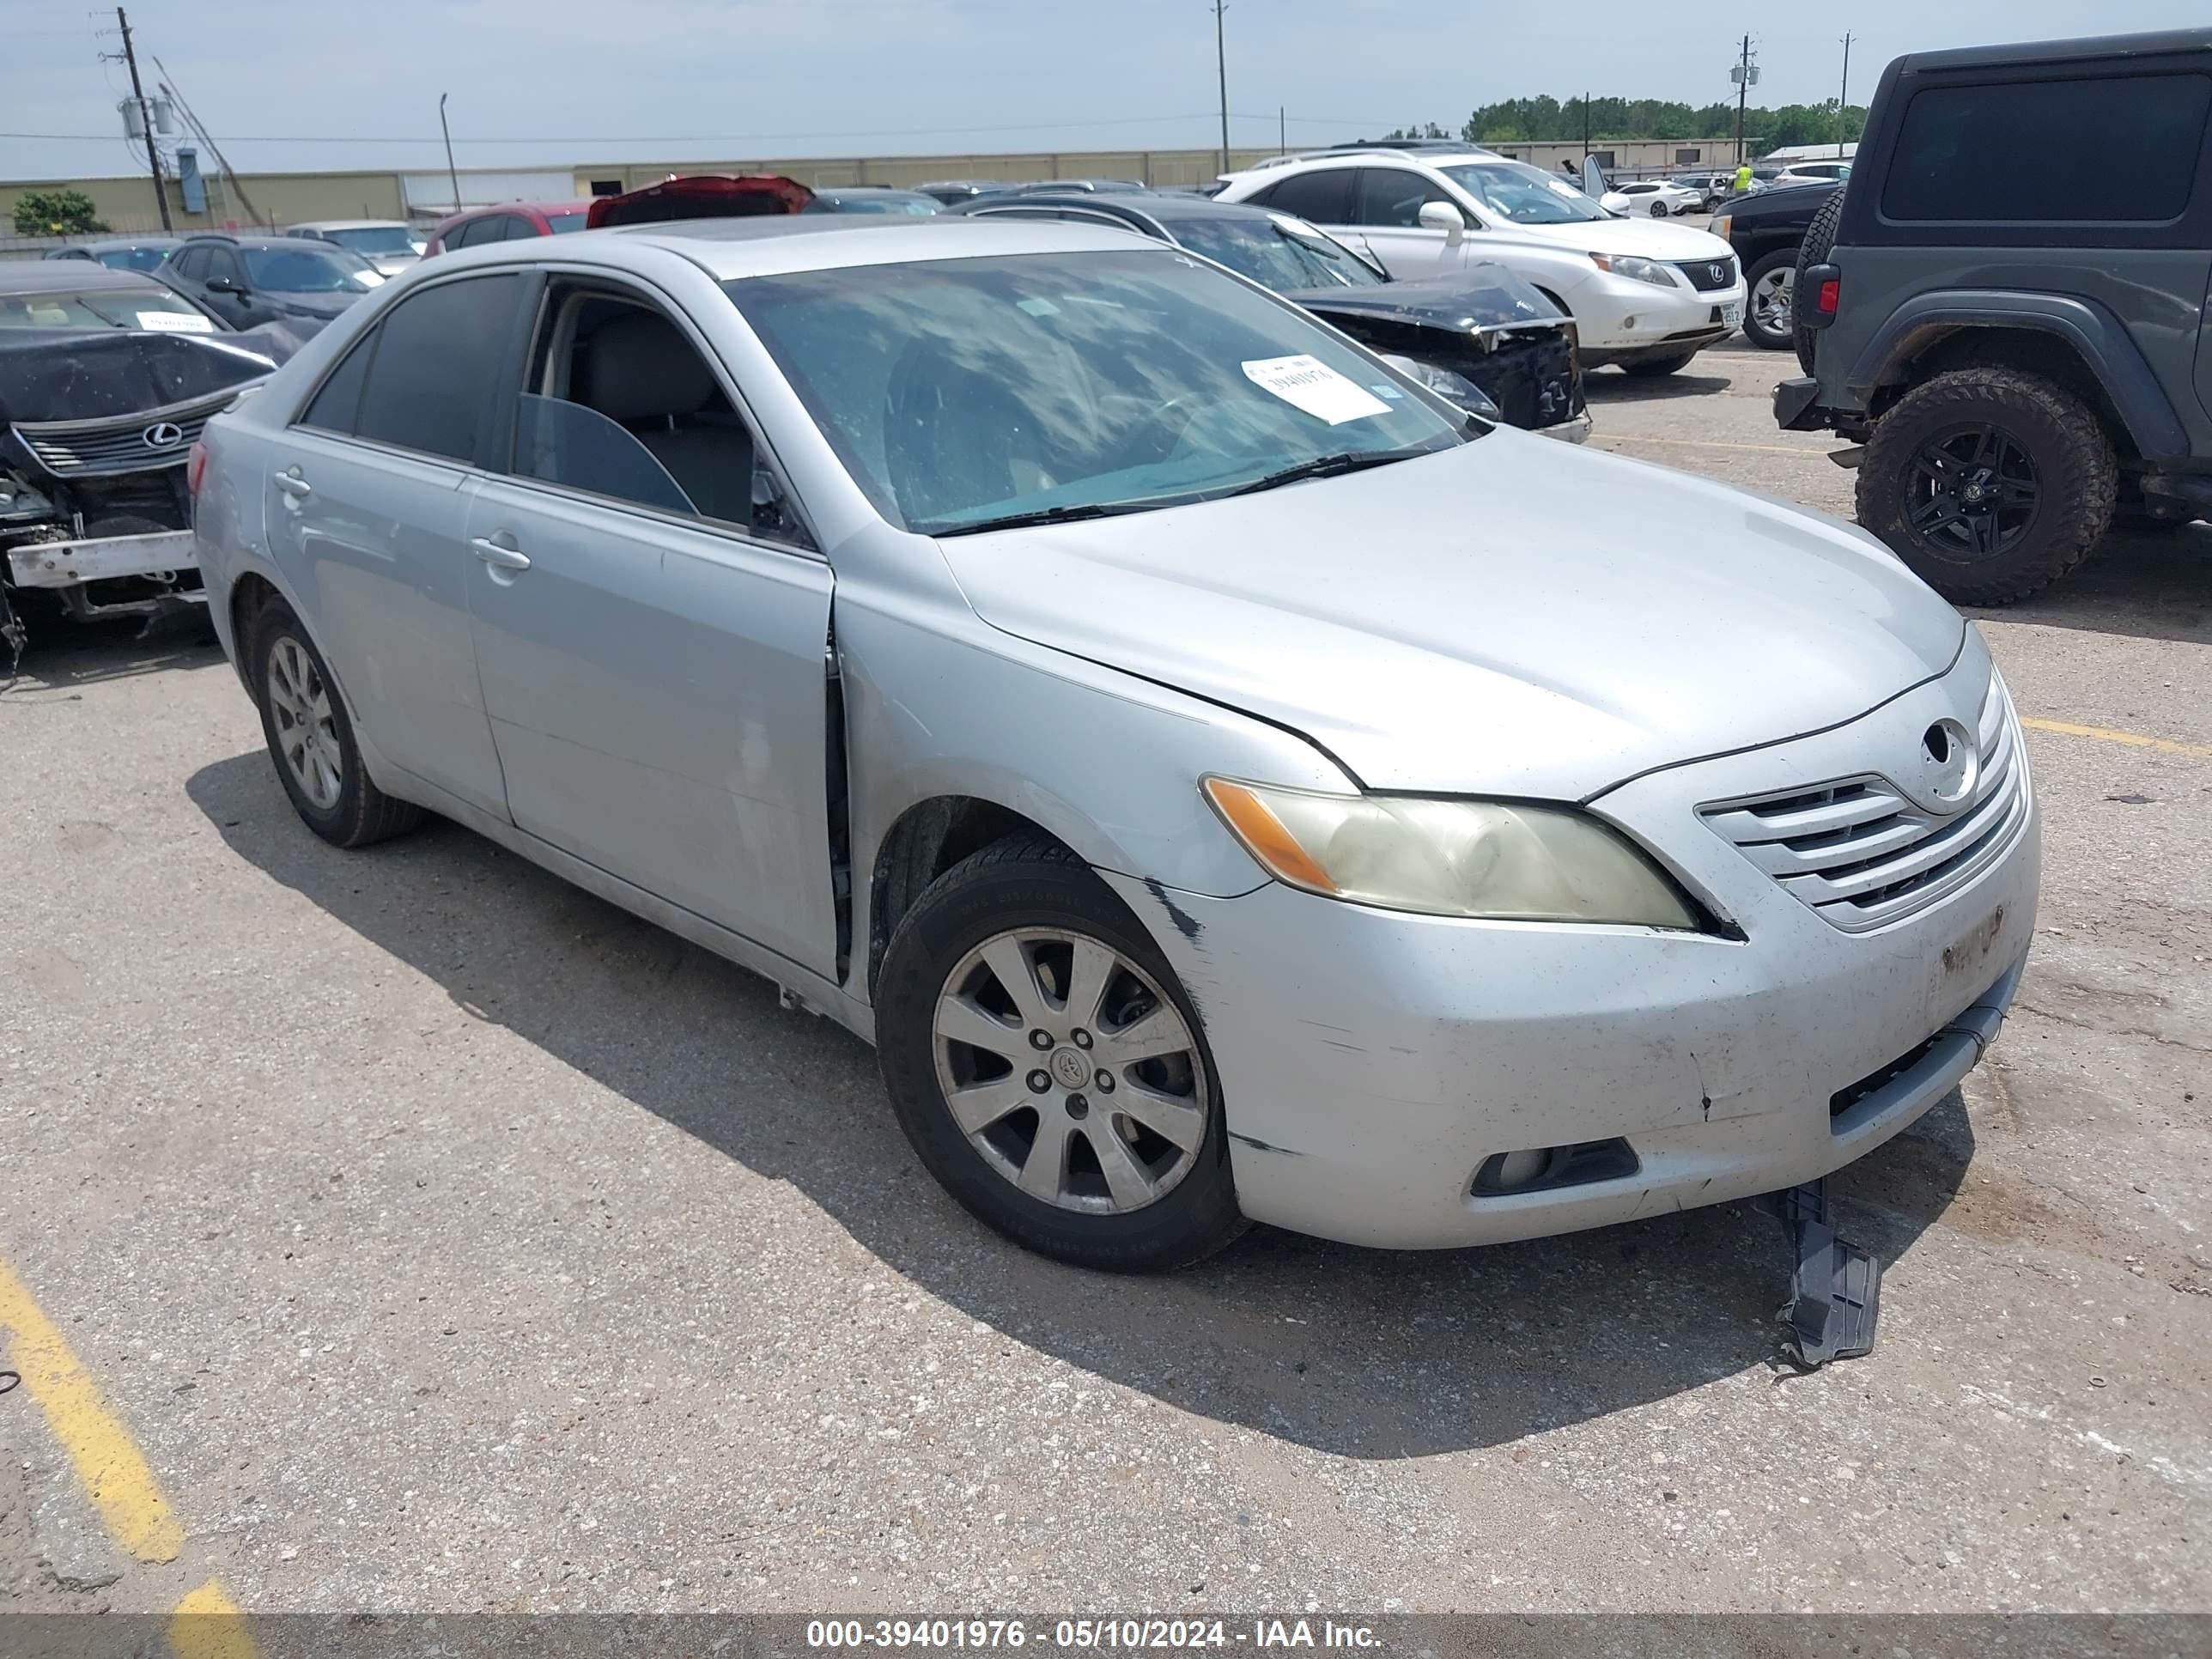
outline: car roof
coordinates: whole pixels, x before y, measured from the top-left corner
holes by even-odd
[[[149,273],[116,270],[90,260],[0,260],[0,294],[24,294],[66,290],[82,292],[105,289],[162,289],[166,286]]]
[[[2212,27],[2194,28],[1947,49],[1906,54],[1898,59],[1892,68],[1900,74],[1955,68],[2152,56],[2212,51]]]
[[[88,252],[138,247],[166,246],[178,245],[183,239],[180,235],[168,233],[154,233],[139,235],[109,235],[69,244],[71,247]]]
[[[1263,222],[1280,216],[1279,210],[1252,204],[1226,203],[1194,194],[1148,191],[1091,192],[1035,191],[1002,198],[984,198],[954,210],[951,216],[985,219],[1004,216],[1016,210],[1032,210],[1041,208],[1078,210],[1127,218],[1146,217],[1163,224],[1243,218]]]
[[[579,233],[552,243],[545,238],[457,250],[453,259],[470,264],[512,264],[585,258],[632,245],[663,249],[690,260],[720,281],[817,270],[1052,252],[1127,251],[1132,246],[1127,232],[1056,222],[994,221],[956,214],[913,216],[786,215],[654,222]]]
[[[299,245],[299,240],[279,233],[257,234],[235,234],[218,232],[197,232],[180,238],[179,245],[210,243],[234,246],[246,250],[275,250],[296,252],[304,252],[324,253],[330,250],[302,250]]]
[[[405,222],[388,219],[332,219],[297,222],[288,228],[294,230],[336,230],[379,228],[410,228]]]

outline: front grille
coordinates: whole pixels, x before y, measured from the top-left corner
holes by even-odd
[[[2026,824],[2030,805],[2019,728],[2002,683],[1993,673],[1978,721],[1978,778],[1964,800],[1947,813],[1923,809],[1881,776],[1863,775],[1790,793],[1702,805],[1699,815],[1792,895],[1841,930],[1863,932],[1908,916],[1964,885],[2010,849]]]
[[[76,477],[135,472],[181,465],[208,420],[238,396],[234,389],[188,404],[135,413],[125,416],[89,421],[15,423],[14,430],[40,464],[58,477]],[[174,427],[178,430],[173,441],[159,447],[148,444],[146,433],[158,427]]]
[[[1681,262],[1675,265],[1693,289],[1700,292],[1710,292],[1725,289],[1732,286],[1736,280],[1736,264],[1732,257],[1725,256],[1718,259]]]
[[[1577,381],[1576,340],[1571,330],[1557,324],[1537,328],[1498,331],[1486,354],[1455,366],[1489,396],[1510,424],[1526,429],[1539,429],[1573,418],[1583,408]]]

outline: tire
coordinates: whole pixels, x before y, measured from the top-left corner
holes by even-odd
[[[1672,356],[1640,358],[1623,363],[1622,368],[1627,374],[1641,378],[1656,378],[1672,374],[1687,366],[1697,355],[1695,350]]]
[[[1771,251],[1756,262],[1747,274],[1747,298],[1742,332],[1747,339],[1764,349],[1777,350],[1790,349],[1794,337],[1790,300],[1794,289],[1798,251],[1793,247]],[[1782,275],[1779,311],[1770,310],[1771,321],[1762,318],[1759,304],[1760,285],[1775,278],[1778,272]]]
[[[1649,210],[1649,216],[1656,218],[1663,218],[1668,216],[1668,210],[1663,202],[1655,198]]]
[[[2118,483],[2114,452],[2095,414],[2069,392],[2039,377],[2012,369],[1971,368],[1941,374],[1909,392],[1875,423],[1856,477],[1858,522],[1890,545],[1917,575],[1955,604],[2002,605],[2030,596],[2073,569],[2088,556],[2112,524]],[[1927,459],[1939,450],[1944,465],[1936,471]],[[1996,492],[1971,505],[1977,490]]]
[[[1802,288],[1805,270],[1826,261],[1833,250],[1846,189],[1839,187],[1823,203],[1810,222],[1797,252],[1796,286]],[[1794,347],[1803,374],[1815,374],[1815,334],[1793,312],[1792,330]]]
[[[922,1164],[966,1210],[1017,1243],[1066,1262],[1111,1272],[1165,1272],[1218,1251],[1247,1227],[1234,1192],[1218,1077],[1197,1015],[1159,949],[1116,896],[1069,850],[1048,840],[1012,836],[978,851],[934,880],[900,921],[887,948],[877,991],[878,1060],[893,1109]],[[1140,1024],[1188,1042],[1173,1056],[1099,1070],[1089,1084],[1075,1074],[1109,1052],[1119,1000],[1123,1033]],[[1088,945],[1115,957],[1111,972],[1092,969],[1100,988],[1096,1034],[1079,1026],[1079,1010],[1066,1009],[1074,950]],[[1029,1017],[1051,1028],[1045,1050],[1030,1048],[1018,997],[993,961],[1030,975]],[[1178,1131],[1178,1143],[1137,1128],[1115,1106],[1140,1099]],[[1108,1187],[1105,1164],[1138,1171],[1137,1201],[1126,1206]],[[984,1039],[980,1046],[949,1040],[938,1031],[940,1004]],[[955,1118],[952,1097],[968,1087],[985,1101],[969,1129]],[[1047,1129],[1058,1134],[1058,1162],[1036,1156]],[[998,1023],[993,1030],[968,1017],[978,1010]]]
[[[301,817],[317,836],[340,848],[359,848],[415,828],[425,816],[422,808],[383,794],[368,775],[347,714],[318,648],[288,604],[273,599],[255,616],[250,632],[251,686],[261,714],[265,742],[278,778]],[[304,748],[295,738],[301,729],[313,730],[313,747]],[[337,782],[325,792],[334,770]]]

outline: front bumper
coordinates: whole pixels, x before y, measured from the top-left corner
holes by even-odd
[[[1727,289],[1699,292],[1685,283],[1667,289],[1607,274],[1577,290],[1572,299],[1584,363],[1593,365],[1699,347],[1722,340],[1741,325],[1747,292],[1740,272],[1735,282]]]
[[[1814,1180],[1882,1144],[1938,1102],[1982,1056],[2013,997],[2033,933],[2040,866],[2033,794],[2015,838],[1975,879],[1899,922],[1848,934],[1789,894],[1696,816],[1698,805],[1866,773],[1869,758],[1911,754],[1932,721],[1978,708],[1988,659],[1974,650],[1959,669],[1841,728],[1759,750],[1657,772],[1617,788],[1591,805],[1656,852],[1743,937],[1679,934],[1630,927],[1542,926],[1408,915],[1336,902],[1272,884],[1231,900],[1174,895],[1174,914],[1142,883],[1109,877],[1166,951],[1203,1019],[1221,1081],[1240,1203],[1253,1218],[1355,1243],[1399,1248],[1449,1247],[1545,1236],[1737,1199]],[[1625,1143],[1632,1162],[1595,1160],[1595,1179],[1478,1196],[1476,1176],[1496,1154]]]
[[[140,576],[169,577],[198,568],[193,534],[189,529],[132,536],[34,543],[15,548],[8,553],[10,576],[17,587],[66,588],[93,581]],[[196,591],[179,594],[180,598],[197,599],[202,596]]]

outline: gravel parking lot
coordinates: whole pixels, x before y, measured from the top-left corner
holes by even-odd
[[[0,699],[0,813],[12,851],[0,926],[0,1256],[82,1363],[157,1480],[184,1536],[166,1562],[117,1549],[30,1389],[0,1396],[0,1577],[20,1607],[162,1611],[215,1576],[246,1609],[1239,1610],[1250,1608],[2191,1609],[2212,1602],[2212,527],[2119,538],[2070,582],[1982,623],[2020,704],[2045,809],[2046,884],[2034,958],[2005,1039],[1962,1093],[1839,1179],[1844,1231],[1891,1261],[1875,1353],[1801,1377],[1772,1361],[1786,1264],[1775,1226],[1736,1206],[1556,1241],[1429,1256],[1369,1253],[1260,1230],[1203,1267],[1164,1280],[1107,1279],[1032,1258],[975,1224],[921,1172],[891,1121],[868,1049],[752,978],[450,826],[350,855],[310,836],[280,793],[239,682],[210,647],[46,635]],[[1663,383],[1593,375],[1594,447],[1844,514],[1851,484],[1818,440],[1776,432],[1765,398],[1787,360],[1732,342]]]

